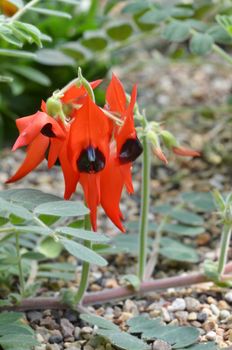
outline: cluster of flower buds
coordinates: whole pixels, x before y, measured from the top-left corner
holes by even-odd
[[[131,94],[130,101],[127,102],[126,94],[122,84],[114,74],[106,91],[106,105],[101,109],[95,102],[93,91],[101,82],[100,80],[89,83],[84,79],[79,70],[79,79],[73,83],[68,84],[63,90],[55,92],[47,101],[41,103],[41,110],[32,115],[17,119],[16,124],[20,134],[13,147],[13,152],[20,147],[26,146],[26,156],[22,164],[16,172],[7,182],[8,183],[19,180],[38,166],[44,159],[48,159],[48,169],[59,163],[62,169],[65,183],[64,199],[69,199],[76,189],[77,184],[80,183],[83,189],[86,203],[90,210],[92,228],[96,230],[97,209],[100,204],[107,215],[120,230],[125,231],[121,221],[123,217],[119,207],[120,200],[123,188],[127,189],[128,193],[133,193],[133,187],[131,173],[132,163],[142,152],[142,147],[135,130],[133,113],[138,89],[134,86]]]
[[[150,142],[152,146],[152,150],[155,156],[165,164],[168,164],[168,161],[161,147],[161,143],[169,150],[179,156],[183,156],[196,157],[200,156],[200,152],[180,146],[177,140],[173,134],[163,128],[159,123],[152,121],[147,124],[146,128],[142,131],[142,135],[146,135],[147,138]]]

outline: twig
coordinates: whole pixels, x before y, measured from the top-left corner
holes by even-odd
[[[104,290],[99,292],[87,293],[83,300],[81,308],[82,310],[84,305],[85,306],[93,304],[100,304],[110,302],[113,300],[122,299],[129,297],[143,294],[169,288],[174,288],[181,287],[207,282],[209,281],[206,276],[202,273],[197,273],[193,274],[187,274],[183,276],[178,276],[160,279],[155,280],[145,281],[141,283],[139,291],[136,291],[133,289],[125,287],[121,287],[113,289]],[[59,297],[37,297],[31,298],[23,299],[19,305],[0,307],[0,310],[16,310],[21,311],[41,309],[68,309],[69,307],[60,301]],[[232,261],[226,265],[225,270],[226,273],[232,273]],[[79,304],[77,307],[77,311],[80,310]]]

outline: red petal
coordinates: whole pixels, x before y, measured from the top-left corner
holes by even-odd
[[[134,192],[134,190],[132,180],[132,176],[131,171],[132,167],[132,163],[128,163],[126,164],[120,165],[120,171],[121,171],[125,186],[126,186],[127,191],[129,194],[133,194]]]
[[[78,87],[74,84],[66,91],[64,95],[61,99],[63,103],[67,103],[72,101],[73,100],[78,99],[78,98],[83,96],[87,94],[86,90],[83,86],[79,87]],[[101,84],[102,80],[97,80],[90,83],[92,89],[94,89],[99,85]]]
[[[189,149],[182,147],[172,147],[173,152],[178,155],[181,156],[200,157],[198,156],[202,155],[198,152],[194,150]]]
[[[76,110],[75,118],[70,128],[70,133],[68,149],[70,154],[70,158],[73,168],[76,169],[76,162],[79,156],[81,151],[85,149],[90,145],[98,149],[102,152],[106,159],[108,158],[109,146],[109,126],[107,118],[98,106],[88,97],[87,97],[84,105],[78,110]]]
[[[115,156],[111,155],[111,157],[104,170],[100,173],[101,179],[101,204],[106,214],[117,227],[123,232],[126,232],[121,222],[122,216],[119,206],[120,201],[124,183],[124,180],[121,172],[120,167],[116,159],[115,160]]]
[[[41,105],[41,110],[46,113],[47,112],[47,108],[46,103],[44,100],[42,100]]]
[[[49,139],[42,135],[40,133],[28,147],[26,156],[22,164],[15,174],[9,179],[8,179],[6,183],[9,183],[17,181],[23,177],[25,176],[39,165],[45,157],[45,153],[49,143]]]
[[[83,188],[86,202],[89,209],[90,209],[90,213],[91,223],[93,230],[96,231],[97,229],[97,208],[100,203],[100,173],[92,174],[81,173],[80,176],[80,182]]]
[[[50,140],[50,144],[48,156],[48,167],[49,169],[54,166],[54,165],[56,162],[60,152],[63,145],[64,141],[61,140],[56,138],[51,138]]]
[[[31,116],[20,118],[16,120],[16,124],[20,132],[20,134],[15,143],[12,149],[14,151],[20,147],[25,146],[31,143],[36,137],[40,132],[43,127],[47,124],[52,124],[52,129],[57,138],[62,138],[66,137],[64,132],[57,121],[46,114],[46,113],[38,111],[37,113]]]
[[[112,74],[112,78],[106,92],[106,100],[110,110],[113,112],[119,112],[120,114],[124,114],[126,107],[126,96],[125,91],[121,82],[114,74]]]
[[[79,173],[73,169],[68,159],[68,151],[67,144],[68,146],[68,141],[67,138],[65,142],[64,142],[59,155],[59,159],[61,164],[63,174],[65,183],[65,187],[64,198],[68,200],[75,191],[79,178]]]
[[[134,125],[133,111],[136,100],[137,92],[137,87],[136,84],[133,88],[131,96],[130,103],[127,109],[125,118],[123,126],[121,128],[116,136],[117,148],[118,154],[120,151],[122,146],[128,138],[136,138],[136,131]]]
[[[167,159],[161,148],[157,147],[155,147],[154,146],[153,151],[156,157],[160,160],[165,164],[167,165],[168,163]]]

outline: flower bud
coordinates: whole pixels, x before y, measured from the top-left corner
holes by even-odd
[[[161,134],[162,139],[165,145],[168,149],[172,149],[173,147],[177,147],[178,145],[176,138],[168,131],[166,130],[162,130],[160,134]]]
[[[51,96],[53,97],[48,98],[46,102],[47,111],[48,115],[53,116],[51,117],[56,117],[61,114],[63,113],[62,108],[62,104],[60,100],[55,97]]]
[[[182,147],[172,147],[173,152],[178,155],[181,156],[200,157],[200,153],[194,150],[189,149]]]

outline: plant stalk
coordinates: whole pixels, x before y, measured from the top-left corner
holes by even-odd
[[[134,295],[139,295],[159,290],[171,288],[188,286],[201,283],[209,282],[208,278],[202,273],[186,273],[185,275],[179,276],[170,277],[142,282],[138,291],[131,288],[125,287],[120,287],[112,289],[108,289],[97,292],[86,293],[86,294],[83,300],[83,305],[87,305],[111,302],[114,300],[122,299],[130,297]],[[52,309],[67,309],[70,307],[61,302],[59,297],[35,297],[33,298],[29,298],[23,299],[19,305],[7,306],[0,307],[0,310],[8,310],[19,311],[32,310],[39,309],[37,310]],[[225,273],[228,274],[232,272],[232,261],[225,266]]]
[[[20,9],[11,17],[10,22],[10,23],[14,22],[14,21],[19,19],[22,15],[32,7],[36,5],[40,0],[32,0],[25,5],[25,6]]]
[[[223,228],[220,247],[220,252],[218,264],[218,270],[219,278],[224,272],[224,271],[227,259],[228,250],[231,236],[232,228],[230,224],[225,224]]]
[[[25,285],[23,273],[22,261],[20,251],[19,234],[17,231],[15,235],[16,243],[17,260],[18,264],[19,277],[20,289],[20,293],[23,297],[25,290]]]
[[[88,280],[90,268],[90,264],[87,262],[83,262],[81,274],[81,278],[79,287],[77,292],[74,298],[75,305],[81,303],[85,293],[88,286]],[[91,228],[90,218],[89,214],[85,216],[85,220],[84,227],[86,230],[90,230]],[[91,249],[91,245],[92,245],[90,241],[84,241],[84,246]]]
[[[147,138],[148,137],[144,136],[142,141],[143,145],[143,151],[142,174],[142,183],[141,206],[140,226],[139,231],[139,257],[138,276],[141,282],[144,280],[145,269],[147,258],[147,245],[148,223],[149,206],[150,196],[150,150]],[[147,123],[145,117],[144,118],[144,127]]]

